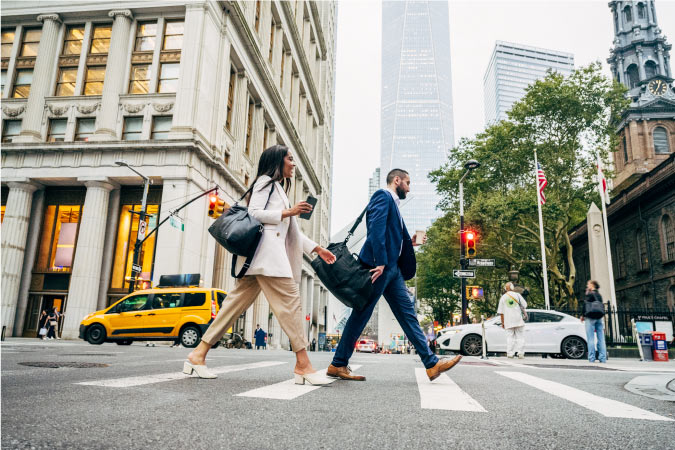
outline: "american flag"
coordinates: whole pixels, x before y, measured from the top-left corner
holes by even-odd
[[[542,205],[546,203],[546,198],[544,193],[544,189],[547,185],[547,180],[544,172],[540,164],[537,164],[537,172],[538,190],[539,200]]]

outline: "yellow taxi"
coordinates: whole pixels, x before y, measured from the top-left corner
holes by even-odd
[[[135,291],[107,308],[90,314],[81,322],[78,336],[92,344],[99,345],[105,342],[115,342],[119,345],[130,345],[134,340],[151,341],[175,341],[188,348],[197,347],[201,337],[215,317],[227,295],[224,290],[191,286],[174,286],[163,275],[157,288]]]

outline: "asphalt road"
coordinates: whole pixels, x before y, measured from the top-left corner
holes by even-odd
[[[140,342],[128,347],[111,344],[96,346],[78,342],[11,339],[2,343],[2,448],[104,449],[381,449],[492,448],[507,449],[544,448],[660,449],[673,448],[675,437],[675,403],[632,393],[623,387],[637,377],[665,372],[675,378],[675,364],[614,361],[604,366],[530,357],[523,361],[492,358],[487,361],[466,357],[461,364],[433,383],[426,380],[416,356],[356,354],[350,363],[369,379],[365,382],[337,381],[326,387],[297,386],[291,383],[294,358],[291,352],[213,349],[207,365],[220,374],[216,380],[202,380],[180,374],[188,348],[146,347]],[[311,353],[316,368],[327,368],[331,354]],[[63,365],[105,364],[101,367],[35,367],[33,363]]]

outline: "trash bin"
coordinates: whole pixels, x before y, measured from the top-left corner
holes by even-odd
[[[669,359],[668,354],[668,350],[666,338],[666,334],[662,332],[658,332],[654,331],[656,332],[652,332],[653,361],[660,361],[667,362]]]
[[[641,345],[643,357],[645,361],[653,361],[652,336],[652,332],[647,332],[645,333],[639,333],[639,345]]]

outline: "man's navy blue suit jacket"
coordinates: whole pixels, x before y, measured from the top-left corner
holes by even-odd
[[[380,189],[373,194],[368,205],[366,218],[367,228],[367,239],[359,255],[360,260],[372,267],[383,265],[387,267],[398,265],[405,280],[411,279],[415,275],[416,267],[416,261],[411,239],[403,221],[397,206],[390,192],[385,189]]]

